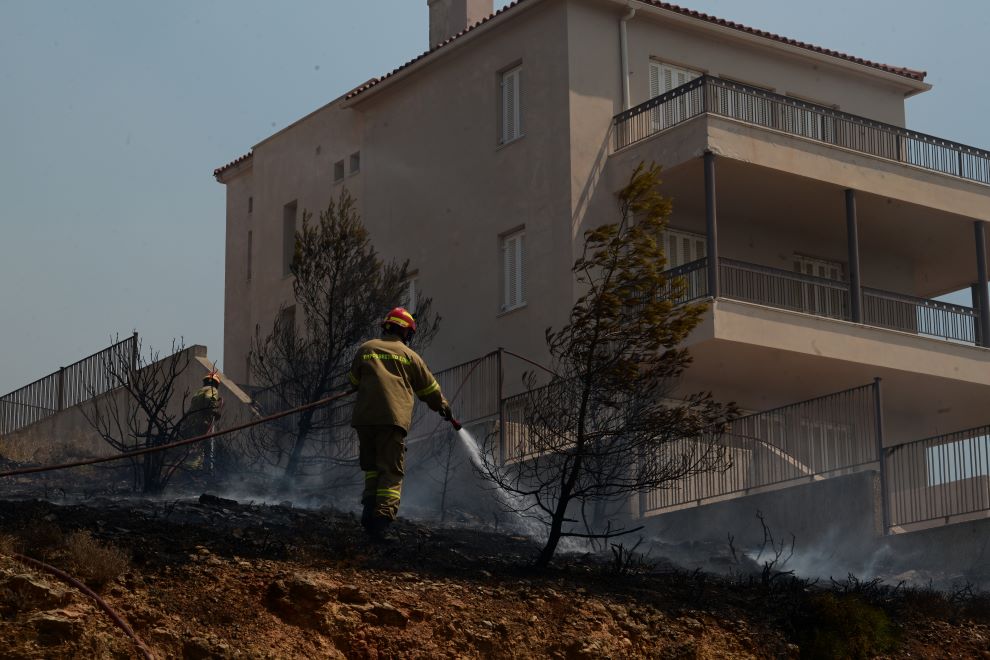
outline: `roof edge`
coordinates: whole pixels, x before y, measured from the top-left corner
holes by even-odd
[[[799,52],[810,52],[836,61],[855,64],[896,77],[911,86],[915,93],[931,88],[925,81],[928,72],[876,62],[748,26],[659,0],[611,0],[611,2],[628,6],[634,3],[656,10],[661,10],[711,26],[733,31],[750,38],[758,38],[774,44],[789,46]],[[500,9],[382,76],[373,78],[344,95],[345,102],[349,105],[358,97],[421,66],[437,52],[471,35],[481,28],[490,26],[492,21],[515,11],[521,6],[532,6],[540,0],[515,0]]]
[[[251,151],[222,166],[215,169],[213,173],[214,178],[219,182],[223,183],[222,178],[225,172],[246,162],[253,157],[253,148]]]

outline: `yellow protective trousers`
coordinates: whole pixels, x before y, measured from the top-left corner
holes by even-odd
[[[395,520],[399,507],[405,460],[405,432],[400,426],[355,426],[359,440],[359,462],[365,477],[362,503],[366,512],[371,511],[371,515],[389,520]]]

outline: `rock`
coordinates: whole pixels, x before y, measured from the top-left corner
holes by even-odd
[[[201,505],[221,507],[222,508],[234,508],[239,506],[239,503],[235,500],[227,499],[204,493],[200,496],[199,501]]]
[[[183,645],[183,656],[184,660],[224,659],[233,657],[232,651],[229,645],[224,641],[211,637],[193,637],[185,641]]]
[[[697,620],[693,618],[688,617],[684,617],[681,621],[689,630],[699,631],[703,628],[703,624]]]
[[[341,603],[361,605],[371,602],[368,594],[355,585],[343,585],[337,589],[337,598]]]
[[[36,634],[39,643],[47,646],[58,645],[78,637],[82,629],[80,621],[62,614],[53,612],[48,612],[33,616],[29,621]]]
[[[293,574],[280,579],[277,579],[270,584],[266,593],[265,602],[269,609],[277,614],[288,623],[309,628],[318,628],[323,625],[324,617],[320,611],[324,606],[334,598],[335,592],[333,587],[319,582],[308,576],[297,574]]]
[[[407,614],[387,603],[383,603],[373,606],[370,612],[375,618],[378,624],[383,625],[405,628],[409,618]]]
[[[66,605],[71,599],[71,594],[64,590],[51,586],[41,579],[25,574],[17,574],[7,578],[0,583],[0,596],[7,605],[16,611],[27,612],[37,610],[57,608]]]

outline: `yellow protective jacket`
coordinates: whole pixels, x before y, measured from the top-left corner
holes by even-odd
[[[214,422],[220,418],[223,402],[218,389],[211,385],[204,385],[193,394],[182,429],[184,436],[191,437],[206,433]]]
[[[386,333],[382,338],[365,342],[357,352],[348,375],[351,383],[358,391],[352,418],[352,426],[394,425],[409,432],[415,398],[422,400],[433,410],[437,411],[447,404],[437,382],[421,357],[398,337]]]

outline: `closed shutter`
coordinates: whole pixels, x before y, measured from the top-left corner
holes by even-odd
[[[650,98],[664,94],[699,77],[701,73],[691,70],[672,66],[656,61],[650,61]],[[690,117],[687,96],[683,96],[673,101],[666,103],[662,108],[658,108],[653,111],[653,118],[654,130],[663,130]]]
[[[525,235],[522,231],[503,238],[502,248],[503,289],[502,311],[506,311],[522,306],[526,303],[524,268],[524,257],[525,253],[524,242]]]
[[[504,144],[522,136],[522,110],[521,87],[521,66],[502,74],[500,86],[501,100],[500,112],[502,125],[500,135],[500,142]]]
[[[405,287],[399,301],[399,305],[404,308],[412,314],[415,314],[418,298],[418,276],[414,274],[409,276],[405,283]]]
[[[666,229],[662,235],[662,241],[666,251],[667,263],[667,268],[674,268],[705,257],[707,253],[707,241],[704,235],[680,230]]]

